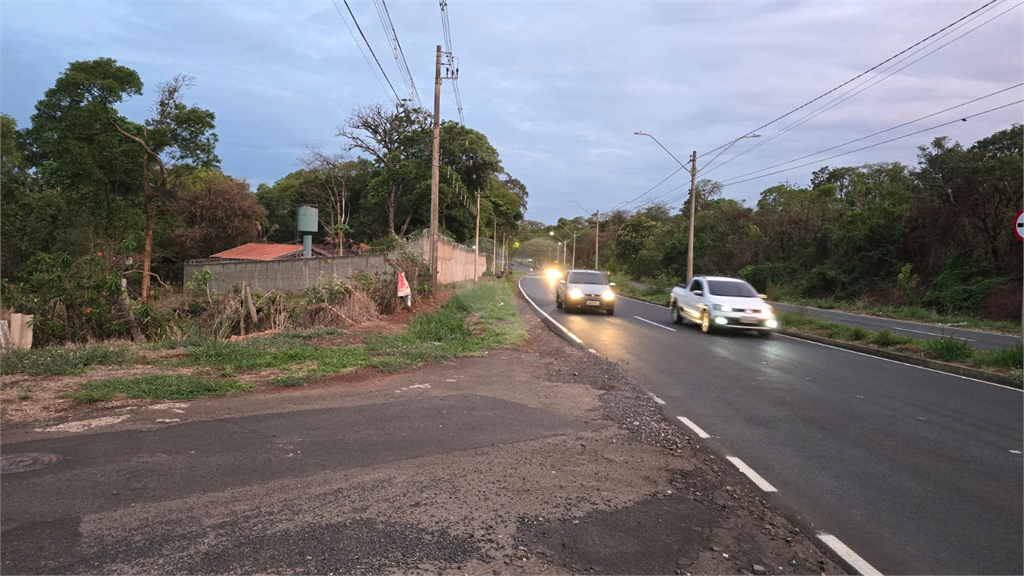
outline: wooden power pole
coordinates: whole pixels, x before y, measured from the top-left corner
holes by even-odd
[[[438,229],[439,195],[440,130],[439,116],[440,117],[441,72],[441,46],[437,44],[436,53],[436,63],[434,101],[432,162],[431,169],[431,199],[430,232],[431,241],[430,256],[430,286],[432,293],[436,292],[438,277]]]

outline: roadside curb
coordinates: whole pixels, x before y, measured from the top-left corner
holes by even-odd
[[[781,329],[777,332],[784,335],[882,358],[943,372],[984,381],[995,384],[1018,389],[1022,389],[1022,383],[1014,378],[981,370],[899,353],[855,343],[818,336],[805,334],[790,330]]]

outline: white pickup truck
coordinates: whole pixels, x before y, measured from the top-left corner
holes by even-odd
[[[673,323],[682,324],[686,319],[698,323],[705,334],[718,328],[753,330],[766,337],[778,327],[773,308],[766,301],[766,296],[757,292],[750,284],[740,279],[714,276],[694,276],[687,285],[678,285],[672,289],[670,296],[670,306]]]

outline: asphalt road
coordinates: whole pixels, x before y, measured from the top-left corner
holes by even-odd
[[[922,339],[933,339],[948,337],[964,340],[976,349],[983,350],[997,350],[1011,347],[1021,340],[1020,335],[1012,335],[965,329],[955,326],[931,324],[885,318],[845,312],[773,302],[772,306],[781,311],[802,311],[829,321],[874,331],[888,329],[895,333]]]
[[[662,401],[666,417],[676,422],[680,416],[709,436],[702,441],[723,455],[738,458],[776,490],[768,496],[821,531],[835,536],[868,565],[862,570],[894,574],[1024,574],[1024,500],[1023,421],[1024,407],[1020,391],[778,335],[765,339],[744,333],[703,335],[694,325],[674,326],[664,307],[623,298],[618,301],[614,318],[598,313],[568,314],[555,308],[553,286],[543,278],[527,277],[519,285],[541,310],[581,340],[583,346],[622,364],[631,377]]]

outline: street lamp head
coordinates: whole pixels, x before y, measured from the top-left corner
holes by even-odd
[[[744,138],[758,138],[762,136],[759,134],[752,134],[744,136]]]
[[[554,232],[553,231],[549,231],[549,235],[552,236],[554,236]]]
[[[636,131],[635,130],[634,135],[649,135],[645,133],[646,132],[640,131]]]

